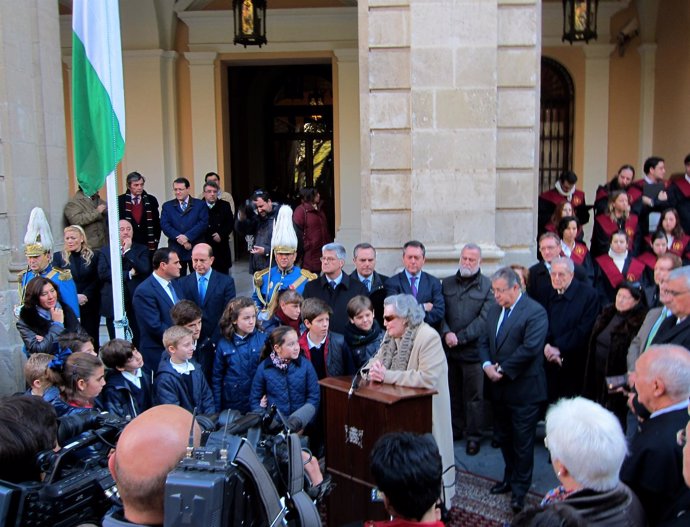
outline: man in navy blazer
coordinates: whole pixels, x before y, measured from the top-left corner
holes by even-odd
[[[425,262],[425,247],[421,242],[414,240],[405,243],[403,249],[403,271],[389,278],[385,283],[386,297],[398,294],[412,294],[423,307],[425,311],[425,322],[439,330],[445,316],[445,303],[440,280],[421,270]]]
[[[383,302],[386,296],[385,283],[390,277],[380,274],[375,270],[376,262],[376,250],[371,244],[364,242],[356,245],[353,250],[353,261],[356,269],[350,274],[350,278],[358,280],[367,288],[369,297],[373,305],[375,318],[383,328]]]
[[[671,271],[664,286],[668,300],[668,308],[672,314],[662,323],[653,339],[651,344],[678,344],[690,350],[690,293],[690,266],[684,266]]]
[[[488,393],[493,403],[495,436],[500,445],[505,465],[503,480],[491,488],[492,495],[512,491],[511,508],[517,512],[524,507],[524,498],[531,484],[532,479],[535,433],[540,414],[540,407],[547,397],[547,391],[543,360],[544,345],[548,329],[547,312],[535,301],[521,293],[518,276],[510,267],[503,267],[494,273],[491,279],[496,304],[491,307],[487,315],[486,332],[480,339],[479,354],[483,369],[489,380]]]
[[[181,290],[183,298],[194,302],[202,309],[202,326],[199,340],[203,342],[207,336],[215,343],[220,337],[219,321],[228,302],[237,296],[234,279],[227,275],[212,269],[214,258],[211,246],[205,243],[201,243],[194,246],[192,253],[192,264],[195,272],[181,278],[177,282]]]
[[[140,333],[139,350],[143,356],[145,364],[149,369],[156,371],[162,355],[165,349],[162,341],[162,337],[165,330],[173,325],[170,313],[171,308],[181,299],[181,292],[173,280],[179,277],[181,267],[179,258],[175,251],[167,247],[156,250],[152,262],[154,270],[151,276],[139,285],[134,293],[133,304],[137,317]]]
[[[204,202],[190,196],[189,191],[190,182],[186,179],[181,177],[174,180],[173,187],[175,199],[165,202],[162,207],[161,220],[161,228],[169,240],[168,246],[176,252],[180,259],[181,265],[181,276],[186,275],[191,268],[191,249],[197,243],[203,241],[208,225],[208,207]]]

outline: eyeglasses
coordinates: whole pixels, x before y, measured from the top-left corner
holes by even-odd
[[[338,258],[332,257],[322,257],[321,256],[320,261],[326,263],[330,263],[334,262],[338,260]]]
[[[681,447],[685,447],[685,446],[687,442],[687,437],[686,430],[687,429],[683,428],[677,432],[676,438],[677,444]]]
[[[670,295],[674,298],[690,292],[690,290],[680,291],[676,291],[668,289],[663,289],[662,292],[663,294]]]
[[[391,322],[396,319],[399,318],[397,315],[389,315],[383,317],[385,322]]]

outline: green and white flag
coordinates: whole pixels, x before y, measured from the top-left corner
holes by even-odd
[[[122,58],[119,17],[119,5],[117,0],[73,0],[73,11],[72,113],[73,117],[74,156],[77,181],[86,195],[91,196],[103,186],[107,176],[115,170],[124,153],[125,145],[125,115]]]

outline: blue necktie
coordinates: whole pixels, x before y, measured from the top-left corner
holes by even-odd
[[[186,201],[182,201],[181,203],[180,201],[180,207],[183,213],[185,211],[187,207],[187,203]]]
[[[207,283],[206,285],[207,280],[206,276],[200,276],[199,279],[198,285],[200,301],[201,301],[202,305],[205,299],[205,295],[207,290]]]
[[[335,290],[337,285],[335,281],[329,281],[329,284],[333,291],[334,290]]]
[[[417,296],[418,291],[416,286],[417,276],[413,276],[411,277],[410,278],[410,283],[412,295],[416,298]]]
[[[366,287],[369,292],[370,290],[370,283],[371,283],[369,279],[364,279],[362,283]]]
[[[497,328],[496,335],[498,335],[500,331],[505,325],[506,321],[510,314],[512,308],[504,308],[504,314],[500,324]]]
[[[170,290],[174,305],[175,303],[176,305],[179,301],[179,298],[173,286],[172,282],[169,282],[168,285],[169,290]]]

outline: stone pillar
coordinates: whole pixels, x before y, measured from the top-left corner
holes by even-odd
[[[585,90],[584,144],[583,179],[585,183],[584,190],[589,202],[593,202],[597,187],[600,182],[607,180],[608,143],[609,123],[609,86],[610,56],[614,48],[612,44],[590,44],[582,48],[585,56]]]
[[[536,214],[540,26],[540,3],[536,0],[468,0],[460,4],[439,0],[371,0],[359,3],[360,27],[360,91],[362,126],[363,237],[369,227],[373,243],[380,249],[381,268],[389,270],[400,266],[400,246],[408,239],[417,238],[427,245],[427,269],[441,276],[455,272],[460,248],[469,241],[481,244],[488,267],[497,265],[509,251],[512,260],[533,258]],[[371,210],[371,225],[366,224],[367,209]]]
[[[15,328],[13,307],[18,301],[16,289],[16,273],[24,267],[23,238],[31,209],[36,206],[44,208],[55,236],[61,241],[63,207],[68,197],[64,110],[58,10],[58,3],[36,0],[27,0],[20,2],[0,2],[0,270],[0,388],[0,394],[12,393],[24,388],[22,343]]]
[[[161,205],[172,193],[172,182],[178,175],[177,118],[175,80],[175,65],[177,58],[177,52],[154,49],[126,51],[123,54],[126,118],[127,122],[126,139],[127,146],[122,164],[123,175],[136,170],[146,177],[146,191],[156,196]],[[124,192],[124,185],[119,188],[120,193]]]
[[[638,167],[642,167],[646,159],[654,154],[653,149],[654,119],[655,84],[656,78],[655,69],[657,45],[652,43],[644,43],[637,48],[641,56],[640,75],[640,117],[638,154]]]
[[[334,106],[338,112],[334,117],[334,135],[333,144],[337,146],[334,153],[334,161],[338,169],[335,173],[339,176],[335,183],[337,200],[336,207],[336,223],[339,227],[335,238],[346,247],[351,248],[362,240],[361,227],[361,216],[357,207],[350,205],[361,202],[361,187],[359,173],[360,163],[358,86],[359,82],[358,65],[358,53],[356,49],[338,49],[334,51],[333,76],[333,90],[338,103]],[[348,111],[341,111],[344,107]]]
[[[216,170],[219,164],[217,157],[217,142],[216,125],[217,121],[215,83],[215,65],[217,56],[217,52],[186,52],[185,57],[189,62],[191,114],[192,149],[194,173],[185,177],[195,180],[194,196],[198,195],[202,189],[205,174],[212,170]]]

